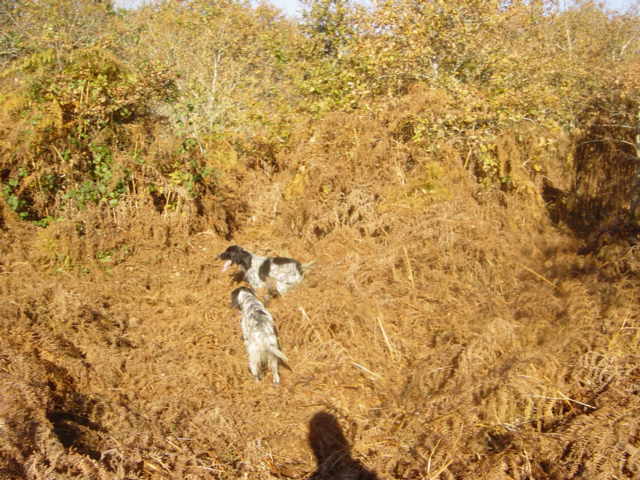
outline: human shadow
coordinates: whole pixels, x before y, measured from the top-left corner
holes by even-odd
[[[335,416],[325,411],[321,411],[315,414],[310,421],[308,438],[310,446],[315,456],[317,464],[317,469],[308,480],[379,480],[377,475],[363,466],[361,462],[351,457],[351,448]]]

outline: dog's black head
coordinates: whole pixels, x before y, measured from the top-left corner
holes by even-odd
[[[239,265],[245,270],[249,270],[251,267],[251,261],[252,255],[247,251],[236,245],[234,245],[229,247],[222,253],[218,256],[218,259],[227,261],[233,264]]]
[[[247,287],[241,287],[237,288],[231,292],[231,304],[232,308],[242,309],[241,308],[239,301],[239,296],[241,292],[245,292],[255,296],[255,293],[251,288]]]

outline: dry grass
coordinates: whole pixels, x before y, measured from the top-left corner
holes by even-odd
[[[140,201],[123,202],[115,213],[96,209],[80,212],[76,218],[36,230],[16,222],[4,207],[0,212],[0,324],[5,333],[0,340],[0,468],[3,478],[55,479],[108,478],[332,479],[367,478],[425,479],[634,478],[640,469],[639,370],[636,352],[640,338],[638,280],[631,268],[612,277],[605,262],[639,263],[635,249],[604,261],[596,255],[578,256],[579,241],[552,225],[536,192],[505,194],[478,188],[455,151],[436,159],[393,138],[382,119],[336,117],[299,131],[298,147],[281,158],[282,170],[238,169],[228,187],[244,206],[232,220],[212,207],[203,218],[186,209],[163,215]],[[270,303],[292,371],[284,370],[282,386],[255,382],[247,372],[237,313],[228,307],[232,282],[214,256],[230,244],[224,235],[254,251],[317,261],[301,288]]]

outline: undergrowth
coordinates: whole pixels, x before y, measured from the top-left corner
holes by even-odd
[[[590,3],[559,11],[543,3],[458,1],[449,3],[377,2],[371,11],[337,0],[316,0],[298,25],[280,16],[274,8],[234,2],[160,2],[133,12],[118,11],[105,2],[16,2],[0,8],[0,23],[8,32],[0,41],[0,322],[0,477],[37,479],[249,478],[254,479],[521,479],[636,478],[640,473],[640,370],[636,353],[640,339],[638,220],[638,66],[634,59],[636,15],[610,15]],[[229,307],[229,293],[237,284],[215,257],[233,242],[259,254],[289,256],[315,265],[298,288],[269,302],[291,369],[282,371],[282,385],[254,381],[248,373],[237,312]]]

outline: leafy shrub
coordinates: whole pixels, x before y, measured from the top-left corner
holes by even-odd
[[[92,48],[73,52],[61,62],[46,52],[26,58],[15,70],[23,72],[22,88],[10,95],[2,114],[2,129],[13,146],[4,157],[0,166],[9,180],[4,187],[4,194],[17,211],[31,210],[29,217],[40,218],[63,211],[69,203],[81,208],[88,204],[104,201],[113,207],[127,191],[134,163],[130,166],[118,161],[117,153],[129,147],[135,140],[128,125],[141,124],[155,118],[154,109],[157,102],[172,101],[176,95],[176,89],[167,71],[156,65],[146,65],[137,72],[131,71],[104,49]],[[11,124],[16,117],[20,119],[18,128]],[[15,173],[24,172],[28,163],[31,175]]]

